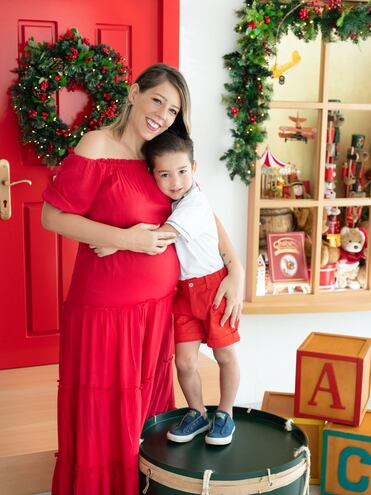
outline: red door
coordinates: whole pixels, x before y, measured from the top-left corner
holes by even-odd
[[[42,204],[41,195],[51,171],[37,159],[31,151],[20,144],[19,130],[15,114],[10,105],[8,89],[16,79],[16,74],[9,72],[16,67],[19,47],[32,35],[36,41],[53,42],[69,28],[76,27],[82,36],[88,38],[91,43],[104,43],[111,46],[126,58],[134,79],[146,66],[156,62],[164,62],[178,66],[179,0],[112,0],[105,2],[98,0],[32,0],[2,0],[0,26],[1,64],[2,74],[0,80],[0,160],[7,160],[10,165],[10,180],[30,179],[33,185],[23,183],[10,187],[12,216],[8,221],[0,220],[0,369],[54,363],[58,360],[58,336],[62,302],[67,293],[76,247],[74,243],[46,231],[41,227],[40,218]],[[62,119],[70,124],[86,103],[86,94],[75,92],[59,94],[59,112]]]

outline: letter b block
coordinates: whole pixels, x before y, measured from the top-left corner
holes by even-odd
[[[359,427],[353,427],[328,423],[325,427],[323,434],[323,451],[321,485],[321,495],[369,495],[371,492],[371,409],[366,414],[361,426]]]
[[[367,409],[367,405],[370,393],[371,339],[331,334],[311,333],[297,351],[295,397],[295,402],[294,406],[295,416],[322,419],[344,424],[356,426],[360,424]]]

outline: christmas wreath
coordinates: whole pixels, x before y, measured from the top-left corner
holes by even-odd
[[[82,38],[76,28],[71,28],[53,44],[35,42],[33,38],[27,41],[20,56],[19,65],[14,71],[19,74],[19,80],[11,88],[12,102],[18,117],[21,132],[22,142],[34,145],[38,156],[46,165],[53,166],[59,164],[77,143],[85,132],[109,123],[117,116],[127,95],[129,86],[128,81],[129,72],[121,55],[107,45],[90,45],[86,38]],[[82,87],[92,99],[92,111],[78,127],[70,128],[58,115],[56,94],[62,87],[70,91]]]
[[[229,72],[231,82],[225,84],[226,93],[223,98],[227,108],[227,113],[233,122],[232,134],[233,144],[220,159],[225,160],[231,179],[238,175],[247,186],[255,172],[255,162],[258,157],[256,149],[258,143],[263,142],[266,132],[263,123],[268,117],[273,85],[269,83],[272,74],[268,66],[268,57],[276,54],[277,45],[281,37],[290,30],[299,38],[307,42],[315,39],[319,31],[322,33],[322,39],[326,42],[350,40],[355,43],[370,36],[371,16],[370,4],[347,4],[337,0],[304,2],[298,1],[272,0],[274,1],[246,1],[244,7],[237,11],[239,21],[234,29],[238,34],[238,50],[224,56],[225,65]]]

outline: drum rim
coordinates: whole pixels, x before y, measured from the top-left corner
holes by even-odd
[[[170,472],[198,479],[202,479],[204,471],[193,471],[187,470],[164,463],[154,458],[143,450],[142,443],[139,449],[139,455],[153,464]],[[251,408],[233,407],[234,414],[246,415],[247,411],[253,417],[262,420],[267,420],[281,427],[284,431],[288,419],[263,411]],[[143,433],[160,422],[167,421],[174,418],[181,417],[189,408],[180,408],[150,417],[145,421],[142,432]],[[219,474],[215,472],[212,479],[221,481],[226,480],[237,480],[254,478],[266,475],[268,469],[264,469],[257,471],[252,471],[229,474],[223,473]],[[297,465],[305,459],[305,455],[301,454],[294,458],[294,450],[293,453],[293,459],[287,463],[276,466],[268,466],[272,474],[276,474],[289,469]],[[305,432],[295,423],[291,423],[291,429],[290,433],[294,434],[302,445],[308,447],[308,441]],[[216,410],[218,406],[207,406],[208,413]]]

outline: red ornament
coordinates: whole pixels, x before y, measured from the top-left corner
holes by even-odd
[[[107,55],[111,54],[110,53],[110,50],[108,48],[104,47],[103,46],[102,51],[103,53]]]
[[[264,22],[267,24],[269,24],[271,21],[269,16],[264,16]]]
[[[231,106],[230,109],[232,116],[235,117],[239,112],[239,108],[237,107]]]
[[[329,8],[332,9],[336,9],[340,7],[341,7],[342,1],[343,0],[329,0]]]
[[[305,20],[309,18],[309,13],[308,9],[304,8],[301,8],[299,12],[299,16],[301,20]]]
[[[78,50],[73,47],[70,50],[70,55],[69,53],[66,57],[67,60],[73,60],[77,58],[78,54]]]
[[[41,116],[45,119],[47,119],[49,115],[47,114],[49,113],[43,112],[42,111]]]
[[[103,97],[106,101],[110,101],[111,99],[111,95],[108,93],[104,93]]]
[[[54,78],[55,81],[57,81],[61,80],[61,75],[57,74]]]
[[[104,74],[107,72],[108,68],[107,66],[103,66],[101,70],[101,73]]]
[[[255,29],[256,25],[255,27],[255,23],[256,22],[252,21],[248,23],[248,28],[252,30]]]
[[[101,82],[100,82],[96,84],[96,88],[99,89],[101,89],[103,87],[103,83]]]
[[[34,110],[29,110],[28,112],[28,116],[33,119],[34,118],[37,116],[37,111],[33,109]]]
[[[47,98],[47,95],[48,94],[44,93],[40,95],[39,100],[40,102],[44,103]]]
[[[253,115],[249,117],[249,121],[255,123],[257,118],[256,115]]]
[[[45,80],[40,84],[40,88],[43,90],[46,90],[47,89],[49,85],[47,80]]]

